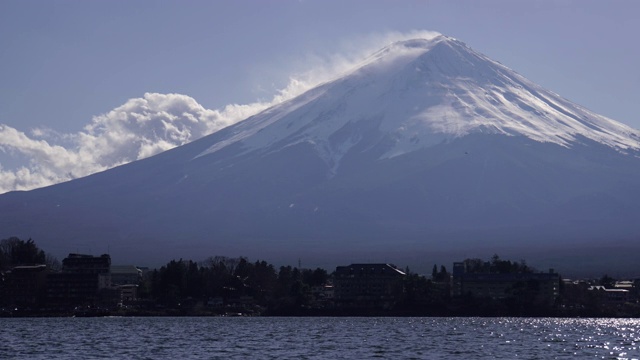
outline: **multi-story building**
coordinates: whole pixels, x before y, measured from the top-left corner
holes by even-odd
[[[47,265],[34,265],[32,266],[18,266],[13,268],[7,275],[6,294],[7,300],[10,305],[19,308],[36,308],[40,305],[44,298],[46,288],[45,288],[47,272]]]
[[[558,274],[551,270],[547,273],[537,273],[529,272],[507,273],[467,272],[466,267],[464,262],[456,262],[453,267],[452,288],[452,295],[457,296],[470,295],[474,297],[481,298],[503,299],[520,295],[532,296],[537,303],[550,305],[554,303],[559,294],[560,278]]]
[[[348,266],[338,266],[334,274],[334,299],[337,307],[348,308],[348,307],[369,308],[388,309],[392,308],[397,301],[400,300],[403,293],[403,281],[406,274],[395,267],[388,264],[352,264]]]
[[[99,297],[99,290],[108,288],[110,285],[110,270],[111,260],[109,255],[94,256],[90,255],[75,254],[71,254],[63,260],[63,267],[61,272],[49,274],[47,278],[47,299],[49,304],[62,307],[82,305],[95,305]]]

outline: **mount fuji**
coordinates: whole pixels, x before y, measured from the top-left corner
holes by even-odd
[[[115,261],[160,264],[174,258],[204,258],[211,255],[245,256],[290,264],[301,259],[306,265],[329,266],[356,261],[393,262],[419,269],[468,257],[486,257],[495,253],[571,271],[633,270],[637,263],[634,255],[640,248],[640,132],[585,109],[537,85],[503,65],[446,36],[396,42],[375,53],[348,73],[229,127],[173,150],[87,177],[27,192],[12,192],[0,196],[0,236],[31,237],[43,248],[60,256],[73,251],[110,252]]]

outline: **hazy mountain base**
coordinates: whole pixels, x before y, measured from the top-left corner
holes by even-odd
[[[125,262],[145,260],[157,264],[169,258],[214,254],[261,256],[274,262],[290,263],[299,258],[311,264],[335,264],[363,260],[405,263],[417,269],[443,257],[452,260],[495,253],[534,260],[570,272],[598,272],[585,264],[626,267],[621,258],[612,256],[617,247],[624,254],[640,246],[635,242],[640,226],[632,217],[640,212],[640,203],[634,179],[640,178],[640,161],[634,156],[623,156],[599,144],[575,145],[572,150],[519,137],[476,135],[462,138],[391,159],[377,160],[375,151],[357,152],[342,159],[345,170],[334,175],[305,143],[268,155],[248,153],[228,167],[226,155],[217,153],[186,162],[179,173],[162,171],[176,155],[170,153],[55,187],[0,197],[1,227],[15,235],[37,237],[46,248],[106,252]],[[201,171],[216,176],[198,176]]]

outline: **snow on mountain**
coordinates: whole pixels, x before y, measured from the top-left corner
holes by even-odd
[[[540,87],[504,66],[476,52],[457,40],[444,36],[439,36],[431,40],[419,39],[397,42],[373,55],[363,64],[352,72],[286,103],[255,116],[236,128],[232,137],[216,144],[204,152],[200,156],[215,152],[233,143],[240,142],[246,151],[306,142],[313,144],[319,154],[336,169],[340,158],[361,140],[359,132],[338,141],[331,137],[349,124],[367,123],[370,129],[388,135],[392,141],[387,150],[380,158],[390,158],[473,133],[503,134],[511,136],[522,135],[539,142],[548,142],[568,147],[583,137],[614,148],[620,151],[640,149],[640,131],[593,113],[562,98]],[[311,102],[302,112],[297,110]]]
[[[394,43],[372,55],[358,67],[299,96],[203,138],[155,156],[77,180],[37,190],[0,195],[0,237],[16,236],[31,237],[42,247],[63,257],[65,252],[110,249],[113,258],[139,263],[141,258],[160,264],[171,258],[201,258],[211,255],[246,256],[290,264],[300,258],[319,267],[359,261],[393,261],[417,269],[470,256],[512,255],[552,266],[584,266],[585,256],[607,254],[605,262],[635,266],[636,260],[628,256],[640,250],[638,215],[640,211],[640,132],[591,112],[539,86],[454,39],[440,36]]]

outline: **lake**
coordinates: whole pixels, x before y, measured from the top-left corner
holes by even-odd
[[[568,319],[546,318],[381,318],[369,317],[355,318],[297,317],[109,317],[101,318],[0,318],[0,359],[164,359],[168,358],[215,359],[362,359],[370,358],[395,359],[495,359],[554,359],[573,358],[640,359],[640,319]]]

